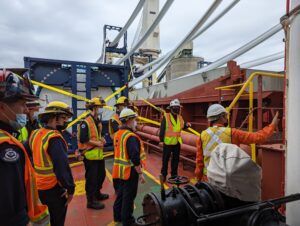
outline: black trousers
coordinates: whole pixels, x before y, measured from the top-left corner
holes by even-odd
[[[166,177],[168,174],[168,165],[169,159],[172,153],[171,166],[171,176],[177,176],[178,174],[178,168],[180,153],[180,143],[179,143],[175,145],[168,145],[164,144],[163,147],[162,163],[161,174]]]
[[[118,186],[119,180],[117,179],[113,179],[113,185],[115,192],[116,193],[117,193],[119,185]]]
[[[134,201],[137,194],[138,186],[139,176],[135,169],[132,167],[131,169],[131,173],[129,179],[127,180],[116,179],[118,184],[117,197],[114,203],[113,209],[114,213],[114,220],[119,222],[122,221],[123,226],[129,226],[135,223],[135,219],[133,215],[134,205]]]
[[[102,188],[102,186],[106,176],[105,165],[105,161],[103,160],[90,160],[84,159],[85,173],[86,184],[85,185],[86,194],[88,199],[92,199],[99,193]]]
[[[67,210],[67,206],[65,206],[66,201],[67,201],[65,196],[61,197],[65,190],[57,184],[56,186],[51,189],[47,190],[38,190],[40,200],[43,204],[48,206],[50,217],[51,226],[64,226]]]

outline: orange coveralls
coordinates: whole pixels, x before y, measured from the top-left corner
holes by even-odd
[[[231,136],[232,144],[240,145],[241,144],[245,144],[262,143],[266,141],[273,133],[275,128],[275,126],[272,122],[271,124],[256,132],[248,132],[233,128],[231,130]],[[207,177],[203,175],[204,161],[202,145],[201,139],[200,136],[197,142],[196,164],[195,174],[198,181],[207,181]],[[224,125],[223,125],[218,124],[214,126],[223,127],[224,127]]]

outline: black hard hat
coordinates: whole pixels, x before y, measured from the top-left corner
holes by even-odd
[[[0,100],[6,100],[15,98],[18,99],[23,99],[29,101],[35,100],[39,98],[34,94],[34,88],[27,73],[25,73],[21,76],[15,73],[10,70],[3,69],[1,70],[0,71]]]

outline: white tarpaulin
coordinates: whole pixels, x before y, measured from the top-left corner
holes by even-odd
[[[214,150],[211,155],[210,163],[207,169],[208,171],[207,173],[209,182],[218,189],[218,190],[231,197],[233,197],[243,201],[260,201],[261,197],[261,169],[251,158],[247,153],[237,146],[232,144],[219,144]]]

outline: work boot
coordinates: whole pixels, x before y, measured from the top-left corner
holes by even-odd
[[[99,210],[104,208],[105,206],[104,204],[100,202],[95,199],[88,199],[87,204],[87,208]]]
[[[100,201],[105,200],[109,198],[109,195],[104,193],[99,192],[96,196],[96,198],[95,196],[96,200]]]

